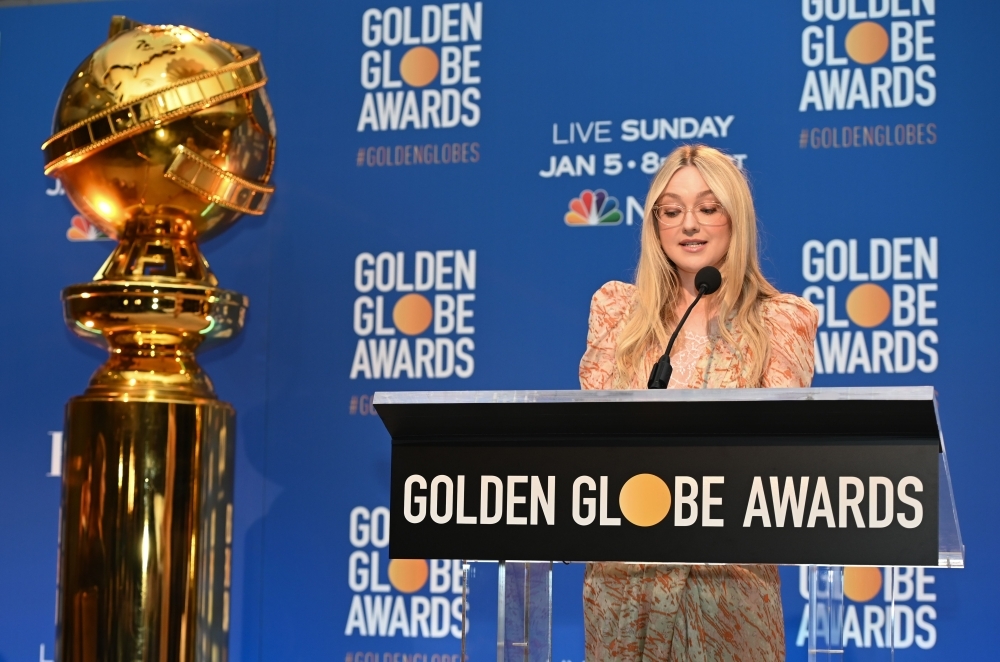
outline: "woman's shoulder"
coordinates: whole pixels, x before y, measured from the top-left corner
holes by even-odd
[[[591,318],[596,316],[604,318],[605,323],[611,326],[625,318],[630,310],[634,299],[636,289],[635,285],[619,281],[609,281],[595,292],[591,301]]]
[[[763,300],[761,304],[761,315],[765,323],[773,327],[777,326],[802,332],[814,337],[818,324],[819,312],[813,304],[804,298],[788,293],[780,293]]]

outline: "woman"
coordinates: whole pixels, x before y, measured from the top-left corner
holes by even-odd
[[[806,387],[811,383],[818,313],[812,305],[800,297],[779,293],[761,274],[757,255],[756,220],[748,182],[728,157],[717,150],[699,145],[679,147],[668,157],[653,180],[646,201],[635,285],[612,281],[593,296],[586,351],[579,367],[583,389],[644,389],[652,367],[661,354],[674,327],[695,296],[694,275],[706,265],[720,269],[723,285],[716,294],[704,297],[685,324],[671,352],[672,374],[668,388]],[[598,563],[587,566],[584,588],[587,661],[651,661],[784,660],[785,651],[779,577],[776,566],[695,566]]]

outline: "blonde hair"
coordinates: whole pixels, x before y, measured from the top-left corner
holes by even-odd
[[[756,217],[749,186],[745,177],[728,156],[717,150],[703,145],[685,145],[674,150],[667,158],[653,179],[646,199],[641,234],[641,252],[635,278],[636,290],[631,313],[620,334],[616,350],[615,386],[627,389],[633,375],[646,368],[644,359],[652,347],[663,348],[676,323],[676,308],[681,292],[681,284],[677,269],[664,252],[660,240],[658,223],[653,216],[653,207],[675,173],[686,165],[696,167],[727,213],[731,224],[731,242],[721,265],[722,287],[714,297],[717,307],[721,336],[736,352],[742,364],[742,372],[750,386],[759,386],[770,354],[769,334],[763,324],[760,311],[760,302],[775,295],[778,291],[763,277],[758,260]],[[734,327],[740,331],[739,347],[733,334]],[[641,382],[645,383],[647,375],[640,374]]]

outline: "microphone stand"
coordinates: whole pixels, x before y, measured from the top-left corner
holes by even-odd
[[[667,389],[672,372],[672,367],[670,361],[670,352],[681,328],[687,319],[692,310],[706,292],[709,284],[703,283],[699,286],[698,293],[694,300],[690,305],[675,328],[674,332],[669,339],[665,352],[652,369],[647,386],[648,389]]]

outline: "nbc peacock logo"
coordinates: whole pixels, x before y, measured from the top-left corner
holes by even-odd
[[[586,189],[581,192],[580,196],[571,200],[569,204],[569,210],[563,218],[567,226],[612,226],[621,224],[623,217],[616,198],[610,195],[603,189],[593,191]]]
[[[97,241],[110,239],[107,235],[102,232],[94,225],[82,216],[78,214],[72,217],[70,227],[67,229],[66,236],[69,241],[79,242],[82,241]]]

